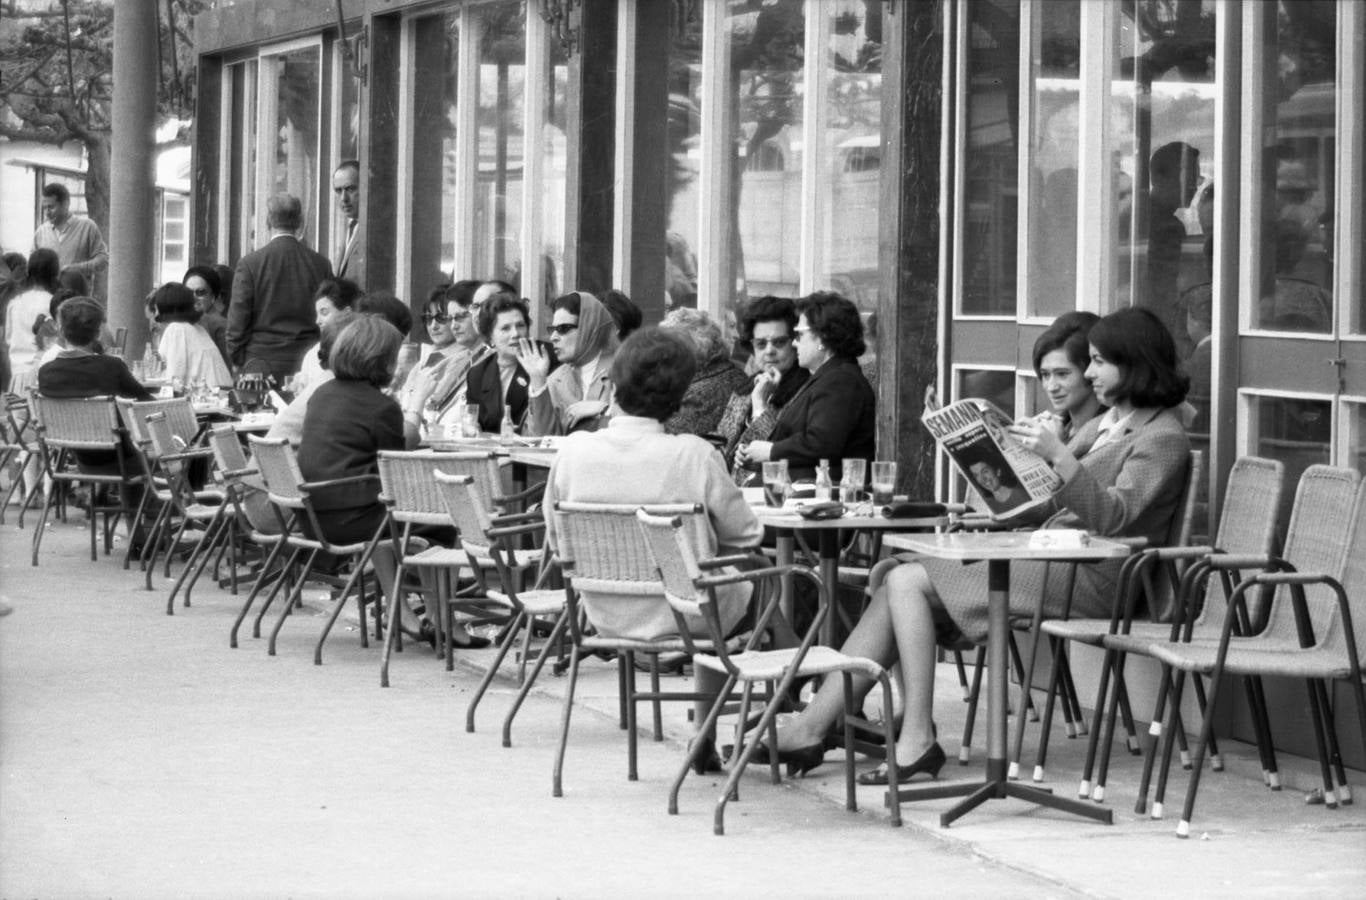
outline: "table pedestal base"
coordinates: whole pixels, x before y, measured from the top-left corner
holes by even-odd
[[[988,760],[988,776],[986,781],[964,781],[928,784],[902,788],[896,793],[901,802],[959,797],[966,798],[940,815],[940,827],[948,827],[957,819],[989,800],[1014,798],[1077,815],[1106,824],[1113,824],[1113,810],[1088,801],[1055,796],[1050,789],[1011,781],[1005,777],[1006,763],[1004,759]]]

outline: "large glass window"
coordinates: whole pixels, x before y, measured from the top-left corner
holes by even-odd
[[[1018,149],[1019,102],[1020,0],[983,0],[968,5],[967,22],[964,171],[961,313],[968,315],[1014,315],[1016,296]]]
[[[1285,483],[1291,493],[1305,470],[1311,465],[1331,463],[1332,401],[1325,398],[1262,395],[1248,391],[1245,406],[1251,443],[1249,452],[1255,455],[1282,461],[1285,467]],[[1282,503],[1280,527],[1282,531],[1287,523],[1291,503]]]
[[[478,8],[481,24],[478,43],[478,129],[477,174],[473,203],[474,271],[468,277],[496,278],[519,283],[522,257],[521,230],[523,181],[525,74],[525,4],[516,0]]]
[[[540,155],[540,216],[539,228],[542,274],[541,298],[548,300],[569,289],[563,282],[565,250],[565,204],[567,149],[566,141],[568,90],[568,61],[564,46],[558,40],[549,40],[549,59],[540,93],[541,113]],[[533,298],[537,297],[530,285],[524,285],[523,293]]]
[[[800,289],[802,136],[804,79],[805,10],[803,0],[773,0],[759,4],[750,0],[728,0],[724,28],[726,91],[726,143],[730,201],[723,205],[722,242],[730,296],[720,298],[722,307],[728,309],[749,297],[765,294],[795,296]],[[678,247],[670,246],[670,256],[689,258],[696,249],[682,246],[682,235],[677,235]]]
[[[670,306],[698,306],[697,250],[699,246],[700,211],[699,179],[701,154],[702,25],[703,13],[699,12],[674,29],[670,48],[667,141],[669,160],[667,173],[668,199],[668,223],[666,235],[665,288]]]
[[[226,136],[223,189],[227,228],[225,245],[226,259],[234,261],[255,248],[256,199],[256,131],[257,61],[251,60],[228,66],[225,82],[227,116],[223,132]]]
[[[413,79],[421,88],[413,91],[412,158],[412,189],[408,192],[410,216],[411,297],[422,297],[436,285],[448,279],[455,265],[456,211],[451,200],[456,192],[457,81],[460,34],[458,12],[417,18],[413,28]]]
[[[314,243],[317,233],[320,133],[320,80],[321,48],[317,44],[263,57],[261,61],[267,104],[264,126],[270,129],[272,144],[264,158],[266,167],[262,173],[264,195],[285,192],[299,198],[305,212],[304,234],[307,240]]]

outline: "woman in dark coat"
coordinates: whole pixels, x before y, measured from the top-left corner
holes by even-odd
[[[680,409],[664,423],[666,432],[673,434],[692,434],[702,437],[715,435],[729,398],[738,390],[747,389],[750,383],[744,372],[733,363],[719,324],[705,312],[689,308],[679,308],[668,312],[662,324],[663,329],[685,336],[694,350],[696,371],[682,399]]]

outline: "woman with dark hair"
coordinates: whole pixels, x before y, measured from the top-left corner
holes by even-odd
[[[1051,428],[1062,441],[1069,443],[1078,438],[1087,424],[1095,420],[1105,410],[1085,375],[1089,362],[1089,333],[1100,319],[1095,313],[1075,311],[1060,315],[1035,342],[1032,355],[1034,369],[1052,409],[1035,417],[1036,421]]]
[[[643,325],[643,316],[641,310],[624,292],[614,289],[609,289],[596,294],[597,298],[607,309],[616,324],[618,339],[623,341]]]
[[[55,251],[43,248],[33,251],[27,262],[27,289],[12,298],[5,312],[5,334],[8,345],[12,375],[16,378],[29,372],[38,356],[38,350],[34,338],[34,327],[40,316],[48,316],[51,296],[59,287],[60,266]]]
[[[446,422],[458,422],[465,401],[466,379],[472,365],[489,354],[490,349],[476,324],[471,300],[480,283],[473,280],[463,280],[450,285],[442,285],[432,291],[423,307],[423,320],[432,343],[422,344],[417,369],[400,393],[399,400],[407,418],[416,414],[427,427]]]
[[[189,267],[182,278],[182,284],[189,288],[194,296],[196,305],[200,313],[199,325],[208,333],[225,361],[228,357],[226,341],[227,325],[226,317],[222,311],[226,306],[223,297],[225,287],[215,266],[200,266]]]
[[[812,478],[820,459],[829,460],[833,479],[840,481],[843,458],[873,459],[875,451],[875,394],[859,367],[858,358],[865,350],[862,320],[855,305],[836,293],[816,292],[796,302],[798,321],[795,330],[798,363],[812,376],[779,413],[769,440],[755,440],[737,447],[736,461],[751,469],[768,460],[788,460],[793,478]]]
[[[689,433],[704,437],[717,434],[719,423],[729,398],[734,392],[749,385],[749,379],[742,370],[731,362],[729,349],[719,324],[706,312],[681,306],[666,314],[661,328],[684,335],[693,346],[696,360],[696,373],[682,401],[682,408],[664,424],[669,433]]]
[[[707,558],[734,548],[755,547],[762,536],[762,527],[711,445],[693,434],[667,435],[663,423],[678,411],[695,369],[694,351],[682,337],[657,328],[643,328],[626,340],[615,356],[610,373],[620,414],[596,432],[572,434],[562,442],[549,474],[543,503],[548,548],[556,547],[555,503],[559,501],[640,504],[701,504],[709,522],[698,553]],[[676,621],[663,597],[596,594],[586,589],[581,594],[586,614],[600,634],[651,641],[677,633]],[[718,613],[727,633],[740,623],[749,608],[749,585],[729,585],[717,590]],[[713,749],[699,755],[697,766],[704,770],[720,770],[720,761]],[[710,700],[698,702],[695,721],[704,721]],[[689,625],[695,635],[707,633],[701,620]],[[719,683],[700,686],[701,690],[717,690]]]
[[[163,327],[158,347],[158,352],[165,366],[165,377],[187,387],[201,381],[208,385],[230,388],[233,383],[231,374],[221,354],[210,336],[198,323],[201,314],[192,290],[183,284],[166,283],[154,293],[153,298],[157,311],[157,320]]]
[[[328,361],[331,350],[341,332],[359,315],[350,309],[343,309],[330,316],[321,328],[321,334],[318,351],[322,372],[321,376],[307,385],[292,398],[284,410],[279,411],[266,436],[272,439],[286,438],[296,448],[302,440],[304,423],[308,403],[317,389],[334,378]]]
[[[481,431],[495,433],[499,431],[505,410],[517,430],[521,432],[526,419],[529,402],[530,377],[519,361],[525,343],[529,341],[530,315],[527,301],[500,294],[483,304],[478,315],[478,329],[493,351],[469,369],[465,391],[466,402],[479,405],[478,422]],[[550,357],[550,348],[541,342],[537,342],[539,352]]]
[[[748,382],[731,396],[716,429],[727,441],[723,453],[739,484],[746,484],[755,476],[755,472],[735,463],[735,453],[738,445],[766,439],[771,434],[779,412],[810,377],[808,370],[797,364],[795,333],[798,317],[793,300],[769,295],[757,298],[744,307],[739,320],[740,343],[751,353],[752,384]]]
[[[530,413],[526,431],[534,435],[566,434],[578,430],[594,430],[606,422],[613,399],[613,385],[608,375],[618,343],[615,322],[605,306],[591,294],[581,291],[564,295],[552,301],[551,344],[560,367],[551,372],[550,359],[543,346],[523,341],[519,362],[530,378]]]
[[[1086,446],[1069,446],[1050,428],[1032,419],[1010,426],[1011,436],[1049,462],[1065,484],[1050,502],[1053,514],[1044,527],[1081,528],[1106,537],[1143,537],[1154,547],[1161,544],[1177,511],[1188,473],[1190,445],[1176,409],[1187,393],[1188,380],[1178,367],[1174,340],[1158,317],[1145,308],[1128,307],[1104,317],[1089,331],[1090,361],[1086,374],[1101,403],[1109,406]],[[927,559],[899,564],[874,592],[874,598],[845,645],[844,652],[899,666],[906,709],[897,749],[898,758],[912,761],[900,769],[903,781],[922,771],[935,776],[946,758],[934,736],[932,717],[936,645],[984,641],[987,628],[987,588],[984,567]],[[830,681],[778,737],[780,759],[802,772],[822,762],[822,738],[842,712],[843,698],[837,682]],[[1010,600],[1012,617],[1030,616],[1041,595],[1045,617],[1060,615],[1069,594],[1063,577],[1048,577],[1045,563],[1022,561],[1011,566]],[[1078,566],[1070,597],[1073,616],[1108,615],[1116,589],[1120,560]],[[880,767],[859,777],[862,784],[886,784],[886,768]],[[856,690],[866,693],[871,683],[856,680]]]
[[[365,294],[356,282],[343,278],[328,278],[320,282],[314,293],[315,323],[320,330],[331,315],[343,309],[354,309]],[[322,377],[322,368],[319,356],[319,348],[316,344],[303,355],[299,370],[288,385],[296,395]]]

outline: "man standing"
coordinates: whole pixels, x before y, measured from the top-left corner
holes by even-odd
[[[332,186],[344,220],[345,230],[334,270],[337,277],[355,278],[347,271],[357,244],[360,191],[360,169],[358,160],[345,160],[337,167],[332,177]]]
[[[231,362],[236,368],[256,363],[252,368],[269,372],[278,382],[298,371],[303,354],[319,339],[312,298],[320,282],[333,276],[328,259],[303,245],[297,236],[303,221],[300,199],[283,193],[272,196],[267,203],[267,221],[272,236],[265,246],[241,258],[235,270],[228,313],[227,344]]]
[[[97,296],[103,296],[101,274],[108,268],[108,249],[99,227],[90,218],[71,215],[69,190],[62,183],[48,183],[41,190],[41,209],[44,221],[35,232],[32,249],[50,249],[57,253],[61,270],[71,269],[81,273]]]

